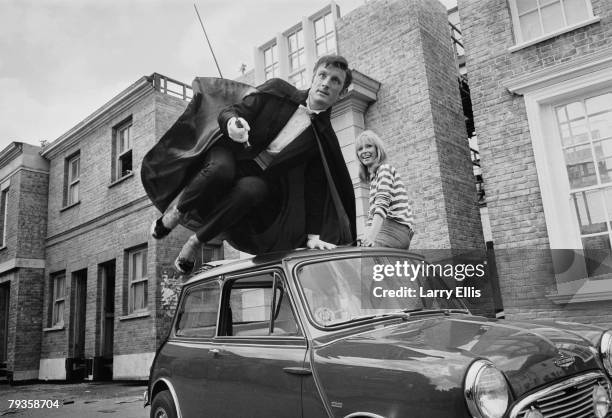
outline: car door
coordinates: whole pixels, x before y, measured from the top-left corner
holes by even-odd
[[[186,289],[177,313],[174,329],[170,338],[160,353],[161,358],[156,363],[168,366],[170,379],[178,399],[179,407],[183,417],[216,416],[207,414],[206,400],[211,398],[211,387],[209,378],[217,345],[214,341],[217,327],[219,305],[221,293],[221,280],[213,280],[192,286]]]
[[[225,279],[222,296],[218,335],[216,339],[217,348],[210,372],[211,387],[209,393],[214,393],[214,406],[211,417],[260,417],[293,418],[302,416],[301,401],[302,379],[310,373],[303,368],[307,344],[303,332],[296,318],[290,293],[280,270],[269,270]]]

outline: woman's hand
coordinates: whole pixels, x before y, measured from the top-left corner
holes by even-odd
[[[367,237],[367,236],[362,239],[361,244],[362,247],[373,247],[374,245],[374,241]]]

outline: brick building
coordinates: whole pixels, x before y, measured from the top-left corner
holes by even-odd
[[[42,305],[45,261],[44,254],[44,241],[47,223],[46,215],[48,190],[48,162],[39,156],[40,148],[24,143],[14,142],[0,152],[0,364],[0,376],[6,376],[10,379],[25,380],[37,378],[42,334]]]
[[[152,239],[149,234],[150,221],[160,216],[144,192],[140,179],[140,164],[145,154],[185,109],[191,94],[191,87],[156,74],[149,77],[142,77],[69,131],[43,149],[42,156],[49,161],[49,195],[47,216],[48,222],[46,240],[45,298],[42,307],[42,333],[39,379],[77,379],[84,378],[145,379],[154,354],[167,332],[168,318],[161,308],[161,280],[175,274],[171,263],[190,233],[182,227],[161,243]],[[208,248],[208,256],[222,257],[222,248]]]
[[[543,2],[516,0],[458,0],[458,6],[466,53],[467,69],[481,156],[492,235],[494,240],[506,314],[514,318],[558,318],[612,326],[612,260],[610,242],[612,210],[610,169],[612,146],[612,3],[606,0],[559,0]]]

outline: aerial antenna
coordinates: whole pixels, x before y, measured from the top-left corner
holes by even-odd
[[[194,7],[198,18],[205,36],[207,42],[214,60],[216,66],[220,76],[220,78],[223,78],[221,71],[218,64],[217,60],[210,42],[205,29],[201,18],[199,12],[195,3],[194,2]]]

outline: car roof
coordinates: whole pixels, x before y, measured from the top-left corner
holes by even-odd
[[[325,259],[348,255],[359,255],[363,256],[374,255],[401,255],[423,260],[423,256],[413,252],[391,248],[373,247],[359,247],[347,246],[345,247],[338,247],[332,250],[324,250],[298,249],[289,251],[269,253],[249,258],[233,260],[220,260],[207,263],[197,271],[193,275],[185,284],[186,285],[204,280],[221,275],[268,265],[278,265],[290,260],[317,259]]]

